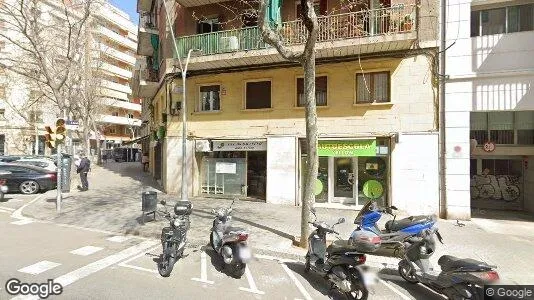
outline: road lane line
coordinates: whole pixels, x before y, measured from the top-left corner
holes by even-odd
[[[33,220],[29,219],[20,219],[20,220],[12,222],[10,224],[22,226],[22,225],[26,225],[34,222]]]
[[[201,251],[201,274],[200,279],[198,278],[191,278],[191,280],[209,284],[213,284],[215,282],[207,280],[207,256],[205,252],[203,251]]]
[[[69,285],[92,274],[102,270],[115,264],[133,255],[137,255],[139,252],[144,251],[153,246],[158,242],[152,241],[143,241],[141,243],[131,247],[92,263],[66,274],[54,279],[54,282],[60,284],[64,287]],[[23,295],[12,298],[11,300],[19,300],[23,299],[28,300],[37,300],[40,298],[37,296],[21,296]]]
[[[261,295],[263,295],[266,293],[265,292],[258,290],[258,289],[253,278],[248,265],[245,268],[245,275],[246,275],[249,286],[249,288],[247,288],[239,287],[240,290],[249,292]]]
[[[280,261],[279,263],[290,278],[291,278],[295,285],[301,293],[305,300],[312,300],[312,298],[310,295],[299,280],[296,277],[293,273],[285,263]]]
[[[4,209],[0,208],[0,212],[10,214],[13,212],[6,210],[2,210]]]
[[[141,267],[133,265],[122,263],[117,266],[119,266],[129,268],[141,271],[143,271],[151,273],[157,274],[159,278],[159,272],[155,270]]]
[[[151,248],[145,251],[147,252],[145,253],[141,253],[128,259],[124,261],[120,264],[118,265],[126,264],[136,259],[147,255],[146,253],[150,253],[151,252],[161,247],[162,246],[158,245],[156,246]]]
[[[0,210],[4,210],[12,212],[16,210],[13,208],[0,206]]]
[[[36,197],[35,198],[19,208],[12,213],[11,217],[18,219],[30,219],[22,215],[22,211],[28,206],[39,200],[45,196],[45,194],[42,194]]]
[[[287,263],[287,262],[292,263],[298,263],[298,261],[296,260],[279,258],[274,256],[258,254],[253,256],[256,257],[254,258],[270,260]]]
[[[61,265],[61,264],[53,262],[47,261],[42,261],[20,269],[17,271],[24,273],[35,275],[39,274],[54,268]]]
[[[130,236],[126,236],[118,235],[106,239],[106,240],[117,243],[121,243],[130,239],[132,238]]]
[[[392,291],[401,297],[402,299],[407,300],[411,300],[413,299],[407,296],[396,288],[392,286],[392,285],[385,281],[379,278],[378,277],[378,281],[385,285],[387,287]]]
[[[87,256],[95,253],[104,249],[100,247],[88,246],[84,246],[86,247],[79,248],[70,252],[71,254],[83,256]]]

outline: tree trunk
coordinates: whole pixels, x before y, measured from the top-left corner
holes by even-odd
[[[101,147],[100,134],[96,125],[93,121],[92,123],[92,127],[95,134],[96,144],[96,150],[97,160],[96,164],[98,165],[102,165],[102,158]]]
[[[308,222],[310,221],[310,209],[315,201],[315,196],[314,192],[318,171],[318,161],[317,150],[318,138],[317,117],[315,93],[315,55],[313,51],[311,55],[305,58],[302,64],[304,71],[304,87],[306,103],[305,111],[306,127],[306,132],[307,144],[306,142],[308,167],[305,176],[304,192],[302,202],[301,233],[300,246],[305,247],[307,246],[310,229]]]

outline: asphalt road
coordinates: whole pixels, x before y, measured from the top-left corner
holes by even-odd
[[[208,247],[190,248],[186,251],[187,256],[176,264],[172,274],[168,279],[158,276],[154,258],[145,253],[159,254],[160,246],[158,241],[137,237],[116,235],[110,232],[86,229],[28,219],[17,214],[17,209],[31,202],[36,196],[25,196],[10,194],[6,202],[0,202],[0,299],[39,299],[34,297],[14,297],[7,293],[5,284],[11,277],[27,283],[46,283],[49,278],[63,285],[63,294],[48,299],[237,299],[329,299],[344,299],[340,295],[330,294],[328,285],[317,274],[304,274],[302,263],[269,256],[256,255],[242,278],[236,279],[227,275],[222,262]],[[380,280],[373,288],[369,299],[444,299],[419,285],[406,284],[398,275],[387,275],[382,269],[379,273]]]

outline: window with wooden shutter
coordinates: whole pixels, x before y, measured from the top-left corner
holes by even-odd
[[[315,90],[316,104],[318,106],[327,106],[327,76],[320,76],[315,78],[316,92]],[[305,94],[304,87],[304,78],[297,78],[297,107],[304,107],[306,104]]]
[[[247,82],[246,85],[246,96],[245,94],[246,99],[245,108],[248,109],[260,109],[271,108],[271,81],[259,81],[257,82]]]

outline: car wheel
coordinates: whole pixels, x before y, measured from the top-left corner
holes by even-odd
[[[38,192],[39,190],[39,184],[35,181],[29,180],[21,183],[19,187],[20,191],[24,194],[34,194]]]

